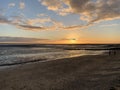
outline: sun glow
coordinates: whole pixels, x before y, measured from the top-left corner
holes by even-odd
[[[70,43],[73,44],[77,43],[77,39],[76,38],[72,38],[71,40],[70,38]]]
[[[79,42],[80,35],[77,34],[79,33],[73,32],[69,33],[66,37],[68,39],[68,43],[71,44],[78,44]]]

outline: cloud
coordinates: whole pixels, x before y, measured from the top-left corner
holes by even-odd
[[[44,39],[32,38],[18,37],[9,37],[1,36],[0,39],[0,43],[29,43],[40,42],[51,41],[48,39]]]
[[[37,17],[49,17],[49,16],[43,13],[39,14],[37,14]]]
[[[22,9],[26,8],[25,7],[25,3],[24,2],[20,2],[19,4],[19,8]]]
[[[71,13],[78,14],[80,15],[80,19],[82,20],[86,20],[88,23],[92,23],[101,21],[106,20],[111,20],[120,18],[120,0],[105,0],[107,1],[103,0],[54,0],[51,2],[48,1],[50,0],[41,0],[42,5],[43,5],[47,6],[48,10],[51,10],[56,12],[60,15],[64,15],[71,14]],[[57,3],[59,4],[56,4]]]
[[[28,19],[27,22],[29,25],[41,24],[45,24],[47,22],[51,22],[51,19],[49,18],[37,18],[33,19]]]
[[[9,17],[9,20],[8,18],[4,16],[0,16],[0,24],[8,24],[16,26],[18,28],[25,30],[31,30],[35,31],[46,30],[55,30],[61,27],[63,27],[63,24],[60,22],[54,20],[48,17],[42,18],[37,18],[29,19],[19,16],[13,16]],[[52,25],[49,26],[45,25],[48,23]]]
[[[107,20],[112,20],[118,18],[120,18],[120,7],[119,3],[120,5],[120,0],[113,0],[115,1],[111,0],[105,0],[107,1],[102,0],[98,0],[95,2],[94,2],[91,0],[85,0],[82,6],[83,7],[80,7],[78,8],[78,4],[77,6],[75,2],[77,0],[74,0],[74,4],[72,1],[71,7],[72,7],[74,12],[77,13],[81,14],[85,17],[87,18],[89,23],[102,21]],[[81,8],[83,9],[79,10]]]
[[[25,19],[27,20],[23,19],[25,20],[23,24],[22,22],[24,21],[21,21],[21,24],[17,24],[17,27],[25,30],[31,30],[35,31],[44,30],[55,30],[61,27],[63,27],[63,24],[60,22],[56,21],[52,19],[48,16],[46,14],[43,18],[43,14],[42,17],[30,19]],[[48,22],[50,24],[51,25],[47,26]]]
[[[79,29],[84,27],[86,26],[80,25],[76,25],[68,26],[64,26],[63,23],[50,18],[41,18],[27,19],[23,17],[19,16],[12,16],[9,20],[7,17],[1,16],[0,17],[0,24],[8,24],[16,26],[18,28],[25,30],[37,31],[46,30],[72,30]],[[51,25],[49,26],[46,25],[46,23],[51,23]]]
[[[67,26],[63,26],[65,25],[61,22],[55,20],[46,15],[45,16],[44,18],[42,14],[42,17],[29,19],[25,18],[22,14],[22,16],[20,15],[18,16],[13,16],[9,17],[9,20],[8,18],[4,16],[0,16],[0,24],[6,24],[13,25],[20,29],[25,30],[35,31],[48,30],[74,30],[83,28],[86,26],[81,25],[77,25]],[[49,26],[46,24],[51,24]]]
[[[12,22],[10,21],[5,17],[3,16],[0,16],[0,24],[8,24]]]
[[[48,6],[47,9],[50,10],[56,11],[61,8],[62,8],[62,2],[59,0],[51,0],[53,1],[45,0],[39,0],[42,4],[43,5]]]
[[[75,25],[71,26],[67,26],[62,29],[64,30],[73,30],[80,29],[84,27],[83,25]]]
[[[106,24],[104,25],[100,25],[100,27],[111,27],[116,26],[120,26],[120,24]]]
[[[63,4],[65,4],[61,1],[63,0],[52,0],[52,2],[51,2],[48,0],[38,0],[42,5],[47,6],[47,9],[50,10],[57,12],[58,14],[64,16],[68,14],[66,13],[70,11],[69,8],[64,8]]]
[[[15,3],[9,3],[8,6],[10,7],[14,7],[15,5]]]
[[[18,25],[15,27],[25,30],[37,31],[48,30],[56,30],[60,27],[58,26],[53,25],[51,26],[37,26],[25,25]]]
[[[120,0],[105,0],[107,1],[101,0],[52,0],[51,2],[48,0],[39,0],[39,1],[42,5],[46,6],[48,10],[51,10],[62,16],[70,14],[78,14],[80,16],[80,20],[86,21],[88,22],[84,25],[80,25],[64,26],[63,22],[57,21],[49,17],[48,15],[42,14],[37,15],[37,17],[35,18],[29,18],[29,19],[22,16],[13,17],[9,18],[2,16],[0,16],[0,23],[15,25],[18,29],[19,28],[26,30],[32,30],[36,31],[43,30],[74,30],[84,28],[93,25],[95,23],[103,21],[108,20],[120,19]],[[24,9],[25,5],[24,2],[20,2],[20,9]],[[12,3],[11,4],[12,6]]]
[[[16,27],[26,30],[32,30],[37,31],[46,29],[43,27],[34,26],[28,25],[19,25]]]

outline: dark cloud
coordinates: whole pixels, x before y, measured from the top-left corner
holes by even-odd
[[[69,0],[69,4],[72,9],[76,12],[83,12],[84,8],[85,10],[85,4],[90,0]]]
[[[82,21],[83,20],[87,18],[88,22],[95,22],[105,20],[112,20],[118,18],[120,18],[120,0],[96,0],[96,2],[92,0],[69,0],[69,4],[75,14],[76,13],[83,15],[85,18],[82,18],[81,16]]]
[[[3,24],[7,24],[12,22],[10,21],[6,18],[2,16],[0,16],[0,23]]]
[[[44,30],[46,28],[42,27],[35,26],[25,25],[20,25],[17,27],[27,30]]]
[[[18,42],[22,43],[21,42],[25,43],[36,42],[45,41],[49,41],[49,39],[41,39],[31,38],[17,37],[3,37],[5,36],[2,37],[1,35],[0,39],[0,43],[11,42],[12,43],[13,42],[20,43]]]

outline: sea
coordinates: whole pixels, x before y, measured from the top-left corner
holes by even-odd
[[[61,59],[65,58],[69,58],[82,56],[89,55],[100,55],[106,52],[107,52],[108,47],[110,47],[110,45],[80,45],[59,45],[43,44],[19,44],[21,45],[15,44],[16,45],[12,44],[12,45],[7,44],[3,45],[4,44],[0,45],[0,67],[5,66],[10,66],[14,65],[30,63],[37,62],[44,62]]]

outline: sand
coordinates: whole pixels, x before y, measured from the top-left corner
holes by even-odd
[[[120,56],[118,51],[117,54],[118,55],[112,55],[110,56],[106,54],[102,55],[88,56],[83,56],[79,57],[62,59],[54,61],[42,62],[30,64],[26,64],[15,67],[0,70],[0,90],[120,90]]]

